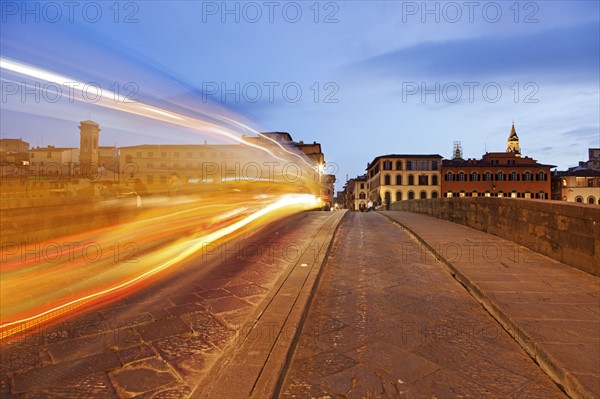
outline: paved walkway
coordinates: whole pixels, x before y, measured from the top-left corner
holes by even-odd
[[[387,212],[383,214],[397,221],[417,235],[441,258],[456,277],[472,294],[515,338],[556,382],[562,386],[570,396],[577,398],[600,398],[600,278],[588,274],[495,236],[449,222],[419,214],[403,212]]]
[[[197,258],[179,266],[180,273],[117,302],[88,312],[82,316],[43,328],[35,333],[0,346],[0,398],[187,398],[213,365],[226,354],[229,347],[236,346],[254,325],[256,312],[260,313],[273,293],[279,291],[281,280],[305,253],[307,265],[318,261],[317,254],[326,251],[329,242],[315,242],[314,237],[334,216],[326,212],[305,212],[268,225],[253,236],[223,245],[207,247],[206,253],[199,253]]]
[[[564,394],[519,345],[460,283],[455,280],[444,265],[436,260],[403,230],[379,213],[352,213],[342,222],[334,243],[336,251],[329,257],[295,351],[278,395],[283,398],[468,398],[566,398]],[[490,236],[477,232],[463,231],[462,227],[418,215],[388,212],[384,213],[428,233],[429,242],[439,243],[449,256],[452,244],[461,244],[463,239],[491,240]],[[489,280],[520,291],[503,297],[517,297],[521,302],[531,298],[528,287],[544,284],[540,281],[531,282],[534,274],[529,273],[527,283],[523,284],[508,277],[495,276]],[[517,304],[511,308],[517,314],[532,317],[543,314],[552,319],[559,315],[552,304],[541,307],[521,306]],[[587,299],[587,293],[575,293],[571,280],[564,280],[562,295],[564,301]],[[579,335],[579,324],[556,332],[534,324],[527,330],[536,333]],[[506,266],[488,261],[481,263],[474,258],[466,262],[472,270],[489,270]],[[598,371],[593,354],[578,354],[583,366]],[[597,330],[597,324],[587,323],[584,335],[591,337]],[[574,280],[589,281],[588,277],[576,272]],[[583,306],[591,317],[598,314]],[[563,270],[564,279],[571,275],[568,270]],[[537,272],[538,280],[544,280],[546,276]],[[594,307],[591,301],[586,306]]]

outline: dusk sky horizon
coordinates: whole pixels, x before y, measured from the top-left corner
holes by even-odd
[[[461,141],[465,158],[479,158],[487,151],[504,151],[513,120],[520,139],[523,155],[565,169],[587,159],[587,149],[600,146],[600,3],[587,1],[478,2],[343,1],[335,2],[75,2],[71,9],[61,2],[2,2],[1,59],[22,63],[107,89],[151,105],[187,115],[221,115],[245,124],[257,131],[288,131],[296,141],[319,142],[337,177],[336,190],[341,190],[346,178],[364,174],[366,166],[376,156],[395,153],[436,154],[451,158],[454,141]],[[3,138],[21,138],[33,145],[79,146],[78,123],[89,118],[101,124],[100,144],[123,146],[139,144],[198,143],[206,139],[188,130],[98,107],[91,101],[73,101],[63,92],[59,99],[23,91],[36,82],[2,69],[2,103],[0,126]]]

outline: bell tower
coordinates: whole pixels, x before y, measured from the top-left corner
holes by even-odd
[[[507,141],[507,148],[506,152],[514,153],[517,157],[521,157],[521,152],[519,143],[519,139],[517,135],[515,127],[513,121],[511,131],[509,137]]]
[[[93,168],[97,168],[99,160],[99,145],[98,143],[100,130],[99,124],[90,120],[80,122],[80,169],[82,170]]]

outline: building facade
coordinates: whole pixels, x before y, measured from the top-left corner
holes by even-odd
[[[592,204],[596,204],[600,205],[600,170],[596,170],[577,167],[563,172],[558,172],[556,176],[558,195],[555,199],[570,202]]]
[[[455,149],[455,158],[451,160],[444,160],[442,164],[442,179],[441,188],[444,197],[471,197],[475,196],[543,199],[550,199],[551,187],[551,178],[550,169],[555,165],[544,165],[531,158],[522,156],[520,151],[519,140],[513,124],[508,140],[507,150],[503,152],[492,152],[484,154],[480,160],[474,159],[463,159],[456,156],[457,152]]]
[[[354,211],[366,211],[369,195],[367,174],[348,180],[342,193],[343,201],[343,207]]]
[[[435,154],[427,155],[405,154],[391,154],[376,157],[367,167],[368,191],[368,198],[375,203],[386,206],[394,202],[405,200],[436,198],[440,197],[440,177],[442,156]]]

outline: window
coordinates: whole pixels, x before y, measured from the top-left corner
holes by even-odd
[[[583,201],[583,198],[581,196],[577,196],[575,199],[575,202],[580,203],[584,202]]]
[[[391,193],[388,191],[386,191],[384,196],[385,202],[385,204],[390,204],[391,202]]]
[[[499,181],[503,181],[505,180],[504,173],[502,171],[498,171],[500,172],[497,172],[496,176],[496,180]]]
[[[470,176],[471,177],[471,181],[478,181],[480,180],[480,176],[479,173],[475,172],[472,172]]]
[[[457,177],[458,177],[457,181],[466,181],[466,175],[463,171],[459,172]]]
[[[515,165],[515,160],[508,160],[507,163],[509,165]]]
[[[413,170],[413,161],[406,161],[406,170]]]
[[[387,160],[383,162],[383,170],[392,170],[392,161],[388,160]]]
[[[433,191],[431,194],[431,198],[438,198],[438,193],[437,191]]]
[[[364,183],[360,183],[360,189],[364,189]]]
[[[504,195],[503,191],[499,191],[497,196],[500,197],[504,197]]]
[[[451,172],[447,172],[445,175],[445,181],[454,181],[454,174]]]
[[[426,161],[418,161],[418,170],[428,170],[428,162]]]
[[[438,185],[438,176],[436,175],[432,175],[432,178],[431,185]]]
[[[387,175],[387,173],[384,177],[384,185],[390,185],[391,183],[391,179],[390,175]]]
[[[529,199],[531,198],[531,193],[528,191],[527,190],[524,194],[524,198]]]
[[[402,185],[402,175],[398,174],[397,176],[396,174],[396,185]]]
[[[414,199],[415,196],[413,191],[409,191],[408,195],[408,199],[410,200]]]
[[[453,193],[452,191],[448,191],[446,194],[447,199],[448,198],[452,198],[453,197]]]
[[[517,198],[518,196],[518,192],[515,190],[514,189],[511,193],[511,198]]]
[[[429,181],[428,176],[426,175],[420,175],[418,178],[419,185],[428,185]]]
[[[460,197],[466,197],[466,192],[464,191],[460,191],[459,196]]]
[[[523,174],[523,181],[533,181],[531,172],[527,171]]]
[[[414,177],[412,174],[408,176],[408,185],[414,185]]]
[[[544,191],[540,191],[538,194],[537,198],[540,199],[547,199],[547,196],[545,192]]]
[[[536,180],[539,181],[546,181],[547,179],[546,173],[545,173],[541,171],[536,174]]]
[[[517,172],[513,171],[512,171],[509,176],[509,181],[517,181],[519,180],[519,176]]]
[[[396,164],[396,170],[402,170],[402,161],[397,161]]]
[[[425,191],[421,191],[420,194],[420,199],[426,199],[427,197],[427,193]]]
[[[491,197],[491,194],[489,190],[486,190],[484,194],[485,197]]]
[[[366,194],[363,192],[362,191],[359,195],[359,199],[366,199]]]
[[[438,170],[439,166],[438,161],[434,160],[432,161],[431,162],[431,170]]]
[[[588,197],[588,204],[595,204],[595,198],[593,196],[589,196],[591,197]]]

